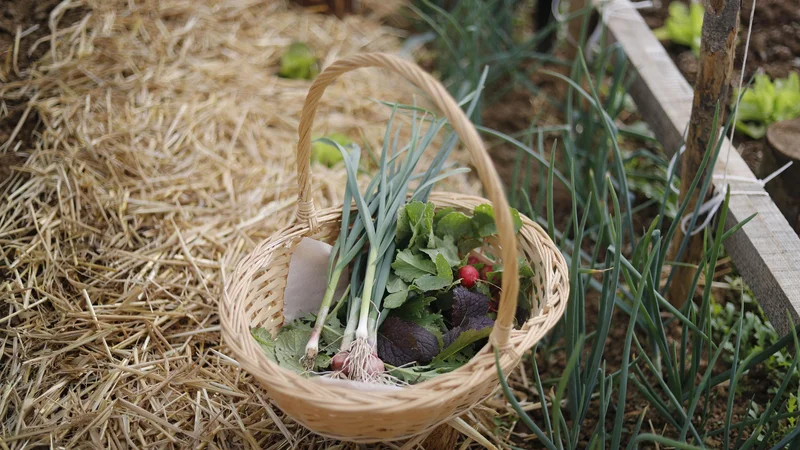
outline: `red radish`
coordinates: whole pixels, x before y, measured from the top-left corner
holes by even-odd
[[[467,288],[472,288],[475,284],[475,282],[479,279],[480,275],[477,269],[471,265],[465,265],[459,269],[458,274],[459,278],[461,278],[461,285]]]
[[[470,255],[467,260],[467,264],[472,266],[473,265],[477,264],[479,261],[479,259],[474,255]]]
[[[480,273],[480,278],[484,280],[489,281],[487,277],[489,273],[493,271],[493,266],[488,264],[486,264],[481,268]]]

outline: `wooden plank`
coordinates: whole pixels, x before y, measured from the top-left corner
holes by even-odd
[[[772,323],[781,335],[789,332],[788,310],[795,322],[800,321],[800,239],[761,186],[755,182],[756,177],[726,137],[723,142],[719,158],[714,168],[716,190],[722,188],[727,159],[727,175],[746,180],[742,181],[727,179],[732,191],[746,191],[751,195],[731,195],[728,229],[756,212],[757,216],[725,242],[726,249]],[[670,157],[681,147],[692,108],[693,90],[637,11],[628,0],[595,0],[610,34],[623,48],[638,77],[631,88],[630,93],[644,119],[648,122]]]

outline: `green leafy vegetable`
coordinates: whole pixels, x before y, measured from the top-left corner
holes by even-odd
[[[474,233],[474,225],[471,218],[460,212],[450,212],[439,220],[436,226],[436,233],[441,236],[449,236],[455,241],[456,241],[466,236],[472,236]]]
[[[462,363],[454,367],[450,368],[438,367],[434,367],[430,365],[417,365],[409,367],[395,367],[389,364],[386,365],[389,367],[389,374],[407,383],[412,384],[419,383],[431,379],[440,374],[448,372],[464,364]]]
[[[382,360],[394,366],[401,366],[412,363],[428,364],[440,351],[439,343],[435,335],[425,328],[413,322],[390,316],[385,321],[380,330],[378,337],[378,353]]]
[[[454,208],[450,207],[445,207],[447,208],[441,208],[436,211],[434,217],[434,227],[436,227],[441,220],[443,218],[450,213],[455,211]]]
[[[267,357],[274,362],[278,363],[275,356],[275,342],[269,332],[261,327],[251,329],[251,333],[257,342],[261,347]]]
[[[687,8],[686,4],[677,1],[669,4],[668,10],[669,15],[665,22],[664,27],[654,30],[654,33],[659,40],[668,40],[681,45],[691,48],[695,55],[699,55],[704,11],[702,4],[693,2]]]
[[[452,282],[452,273],[451,276],[451,281],[436,275],[425,275],[419,278],[414,281],[414,286],[415,286],[422,291],[435,291],[447,288]]]
[[[407,286],[403,290],[389,294],[384,299],[384,308],[391,309],[395,309],[403,305],[409,296],[409,291]]]
[[[407,300],[409,293],[409,286],[401,278],[394,274],[391,274],[387,283],[386,289],[389,294],[384,299],[384,307],[388,309],[394,309],[400,307]]]
[[[487,237],[497,233],[493,208],[490,204],[482,204],[475,208],[472,220],[474,225],[477,230],[479,237]],[[522,225],[521,217],[516,209],[511,208],[512,220],[513,220],[515,232],[517,232],[521,229]]]
[[[756,75],[753,86],[746,89],[742,95],[737,115],[736,129],[755,139],[765,136],[767,127],[773,123],[800,117],[800,79],[797,73],[793,72],[785,79],[776,79],[773,84],[768,75],[762,74]],[[732,97],[732,106],[734,108],[739,95]]]
[[[462,262],[458,255],[458,249],[455,244],[453,239],[450,235],[443,238],[436,236],[435,239],[435,248],[429,249],[419,249],[424,253],[428,255],[432,260],[436,261],[439,256],[442,256],[449,267],[457,266]]]
[[[775,121],[780,121],[792,119],[800,116],[800,77],[797,72],[793,72],[785,79],[776,79],[775,84],[776,97],[774,113]]]
[[[434,245],[433,223],[435,212],[433,203],[424,203],[417,201],[409,202],[404,208],[400,209],[398,216],[396,240],[398,246],[411,248],[418,247],[429,247]]]
[[[453,283],[453,272],[449,264],[443,254],[439,253],[436,257],[434,262],[435,274],[424,274],[418,277],[413,280],[413,285],[422,292],[439,290],[444,289]],[[424,256],[418,254],[414,256],[424,262],[427,267],[430,261],[426,260]]]
[[[419,365],[407,367],[396,367],[389,365],[389,373],[394,376],[410,384],[422,382],[430,379],[440,374],[447,373],[460,367],[469,361],[474,356],[474,352],[469,351],[469,347],[465,347],[459,352],[455,353],[449,357],[444,359],[436,358],[427,365]]]
[[[414,253],[408,248],[397,253],[396,260],[392,263],[392,267],[397,275],[405,281],[412,282],[416,279],[429,274],[437,274],[436,264],[423,254]]]
[[[330,167],[334,167],[343,161],[343,155],[336,147],[326,142],[316,140],[312,143],[311,152],[311,159],[312,163],[318,163]],[[345,135],[337,133],[334,133],[324,137],[335,142],[345,148],[349,146],[353,145],[353,141]]]
[[[280,77],[295,79],[312,80],[319,72],[319,68],[317,60],[312,50],[306,43],[300,42],[293,42],[281,56],[281,66],[278,73]]]
[[[450,264],[444,254],[440,253],[435,256],[435,263],[437,271],[437,277],[441,278],[445,280],[449,283],[453,283],[453,272]]]
[[[312,327],[307,326],[288,329],[284,332],[279,333],[275,341],[275,358],[280,366],[301,373],[305,370],[302,364],[301,360],[305,354],[305,347],[311,335]]]
[[[342,338],[344,331],[344,327],[336,316],[332,316],[327,319],[321,333],[322,340],[326,345],[323,351],[331,352],[335,351],[334,345]],[[327,365],[319,361],[318,362],[318,367],[327,367]]]
[[[394,316],[423,325],[430,322],[426,321],[426,319],[431,313],[429,305],[437,299],[416,293],[412,296],[409,296],[409,299],[399,308],[393,311]]]
[[[307,372],[302,362],[306,349],[306,345],[313,331],[312,325],[316,319],[312,314],[296,320],[280,329],[274,340],[270,333],[261,327],[251,329],[252,335],[264,351],[266,356],[271,360],[284,368],[300,373]],[[335,317],[329,317],[321,333],[323,346],[322,352],[317,356],[313,370],[324,370],[330,365],[331,357],[336,351],[335,344],[341,339],[343,332],[342,323]]]
[[[391,267],[393,271],[387,282],[384,306],[390,310],[383,327],[391,331],[405,321],[418,325],[431,333],[445,350],[436,359],[438,364],[454,368],[463,363],[456,363],[451,360],[471,350],[473,343],[488,336],[494,323],[489,312],[493,286],[488,280],[500,280],[502,269],[499,264],[487,270],[486,280],[474,285],[474,292],[456,282],[454,273],[464,266],[471,250],[482,246],[485,239],[496,234],[497,230],[493,208],[490,204],[481,204],[474,209],[472,216],[447,208],[437,211],[432,203],[412,201],[398,211],[396,240],[397,252]],[[387,341],[385,335],[378,355],[393,366],[409,363],[412,355],[400,351],[407,346],[398,343],[395,335]],[[522,282],[521,306],[524,311],[530,311],[529,289],[531,285],[529,280]],[[432,375],[424,370],[407,372],[407,368],[400,368],[403,379]],[[441,314],[433,310],[432,306],[442,307],[450,311],[450,325],[448,329]],[[511,209],[513,224],[517,233],[522,226],[522,221],[518,211]],[[523,261],[520,265],[520,276],[530,278],[533,274],[529,265]],[[474,266],[479,269],[485,264],[479,263]]]

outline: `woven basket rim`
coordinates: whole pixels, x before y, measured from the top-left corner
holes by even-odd
[[[257,372],[263,378],[266,374],[262,373],[258,363],[264,364],[271,369],[296,385],[301,385],[320,394],[324,391],[335,397],[346,397],[355,391],[366,397],[374,397],[375,403],[360,402],[359,411],[367,412],[386,408],[386,400],[393,399],[406,402],[424,397],[426,404],[437,399],[446,404],[448,399],[459,395],[458,389],[446,389],[450,393],[442,391],[441,386],[455,379],[463,379],[465,375],[470,374],[481,359],[494,357],[491,340],[468,362],[453,371],[441,374],[429,380],[390,391],[357,391],[352,388],[320,382],[316,376],[306,377],[278,365],[267,358],[251,335],[243,336],[233,335],[226,324],[230,320],[246,321],[249,330],[250,319],[243,312],[236,317],[229,317],[227,307],[220,307],[223,343],[234,341],[243,344],[243,350],[249,348],[252,352],[240,351],[234,346],[227,345],[242,368],[251,373]],[[525,345],[523,338],[540,330],[546,325],[545,332],[550,330],[560,318],[566,308],[568,289],[551,298],[550,304],[543,304],[541,313],[526,320],[521,328],[512,329],[509,344],[499,352],[501,365],[508,376],[508,368],[514,366],[524,353],[534,345]],[[222,306],[230,306],[238,299],[233,299],[228,295],[229,289],[253,255],[279,251],[286,248],[280,245],[271,250],[267,250],[271,244],[279,243],[306,235],[313,231],[308,224],[295,222],[283,228],[259,244],[239,261],[226,281],[223,293]],[[544,248],[550,251],[555,260],[552,268],[546,272],[545,279],[550,280],[558,270],[568,280],[567,265],[561,254],[539,224],[521,214],[524,228],[532,229]],[[435,203],[436,198],[462,199],[466,203],[490,203],[486,198],[465,194],[446,192],[432,192],[429,200]],[[317,211],[320,225],[341,216],[341,206]],[[258,362],[243,357],[248,353],[257,355]],[[436,393],[436,399],[430,397],[431,393]]]

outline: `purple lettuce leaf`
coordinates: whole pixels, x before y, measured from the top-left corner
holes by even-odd
[[[388,316],[384,322],[378,335],[377,345],[378,355],[384,362],[393,366],[402,366],[410,363],[427,364],[440,352],[438,340],[435,335],[421,325],[392,316]]]
[[[461,326],[468,319],[472,317],[486,316],[489,310],[490,299],[485,295],[470,290],[462,286],[457,286],[453,291],[452,322],[454,327]]]
[[[494,321],[490,317],[483,315],[485,316],[470,317],[463,325],[453,328],[444,334],[442,338],[443,340],[443,349],[446,349],[458,339],[461,334],[467,331],[480,331],[486,328],[490,328],[494,325]]]

